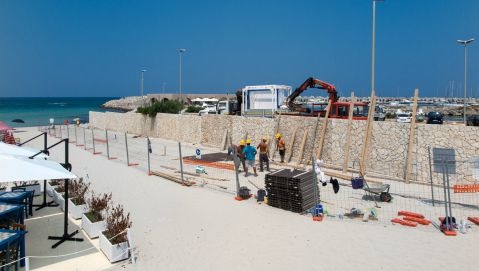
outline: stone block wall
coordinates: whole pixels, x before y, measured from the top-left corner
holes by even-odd
[[[264,118],[215,115],[198,116],[192,115],[159,114],[154,118],[135,113],[90,112],[90,126],[98,128],[138,134],[222,148],[225,141],[225,130],[236,144],[247,135],[256,146],[264,136],[269,138],[274,153],[275,143],[274,135],[277,131],[286,139],[287,147],[291,153],[291,164],[309,163],[312,155],[316,155],[323,122],[321,118],[318,123],[317,118],[293,116],[280,116],[273,118]],[[457,161],[464,161],[459,169],[465,177],[471,175],[470,163],[472,159],[479,157],[479,140],[477,127],[469,127],[449,125],[428,125],[420,123],[415,130],[412,153],[412,180],[428,182],[429,178],[428,146],[434,147],[455,148]],[[400,179],[405,177],[407,150],[409,139],[410,125],[393,122],[373,122],[372,135],[369,146],[368,158],[367,163],[367,173],[377,173]],[[329,119],[326,131],[321,158],[328,164],[341,168],[346,155],[345,149],[348,120],[336,119]],[[349,156],[349,168],[359,169],[359,165],[366,128],[366,121],[352,121],[351,142]],[[304,133],[307,133],[303,153],[299,153]]]

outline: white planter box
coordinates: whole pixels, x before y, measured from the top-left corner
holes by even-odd
[[[53,190],[53,198],[56,203],[59,204],[60,207],[63,212],[65,209],[65,204],[64,206],[65,201],[61,193],[59,193],[55,190]]]
[[[87,234],[91,239],[98,238],[100,233],[101,232],[105,231],[106,227],[106,223],[104,220],[96,222],[91,222],[84,213],[82,216],[82,225],[81,223],[82,228]]]
[[[71,198],[68,199],[69,214],[70,214],[72,218],[77,219],[83,218],[82,217],[83,213],[87,212],[88,210],[87,205],[85,204],[79,205],[75,205],[71,200]]]
[[[51,197],[53,197],[53,193],[54,193],[53,191],[56,186],[57,188],[56,184],[55,186],[50,185],[47,181],[47,188],[46,186],[47,195]]]
[[[19,186],[15,186],[17,187],[26,189],[24,190],[26,191],[34,191],[34,196],[42,195],[41,194],[41,185],[39,184],[35,184],[33,185]],[[13,190],[15,187],[12,187]]]
[[[123,260],[129,258],[128,242],[124,242],[119,244],[113,245],[110,242],[103,233],[104,232],[100,232],[99,237],[99,242],[101,251],[102,251],[111,263]]]

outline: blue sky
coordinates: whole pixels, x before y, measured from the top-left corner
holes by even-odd
[[[185,92],[202,93],[231,92],[246,85],[267,84],[284,84],[296,87],[308,77],[312,76],[336,85],[343,97],[353,90],[360,96],[370,95],[372,0],[238,1],[124,1],[120,0],[42,1],[1,0],[0,7],[0,96],[122,96],[137,95],[140,90],[140,70],[145,68],[145,91],[152,93],[161,93],[164,84],[166,93],[177,92],[179,84],[179,48],[187,48],[183,58],[183,88]],[[376,92],[382,96],[411,96],[414,88],[419,87],[421,96],[439,96],[463,95],[463,47],[456,43],[456,39],[479,38],[479,0],[387,0],[377,3],[376,54]],[[468,87],[472,88],[472,95],[479,97],[479,39],[468,47]],[[323,94],[317,90],[308,93]]]

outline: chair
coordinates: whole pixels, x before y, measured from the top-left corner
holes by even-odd
[[[29,193],[29,197],[27,201],[23,202],[23,203],[25,207],[25,218],[28,218],[29,213],[32,217],[33,215],[33,205],[34,191],[26,191],[26,188],[24,187],[12,187],[11,190],[13,192],[18,191],[27,192]]]
[[[10,270],[10,267],[13,266],[15,267],[15,271],[18,271],[18,261],[20,250],[20,239],[22,238],[16,238],[16,239],[12,241],[8,244],[6,249],[0,252],[0,257],[2,266],[0,270],[2,271],[5,270]]]

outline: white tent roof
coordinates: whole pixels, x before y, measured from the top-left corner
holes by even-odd
[[[1,167],[0,174],[0,182],[30,181],[34,180],[55,179],[72,179],[77,176],[62,167],[59,163],[42,159],[31,159],[25,156],[17,156],[0,154],[0,163]]]
[[[15,145],[3,143],[4,142],[0,142],[0,154],[16,155],[21,156],[28,156],[28,157],[36,154],[40,151],[39,150],[35,150],[31,148],[25,147],[20,147]],[[36,158],[40,158],[44,159],[49,157],[48,156],[42,153],[34,157]]]

